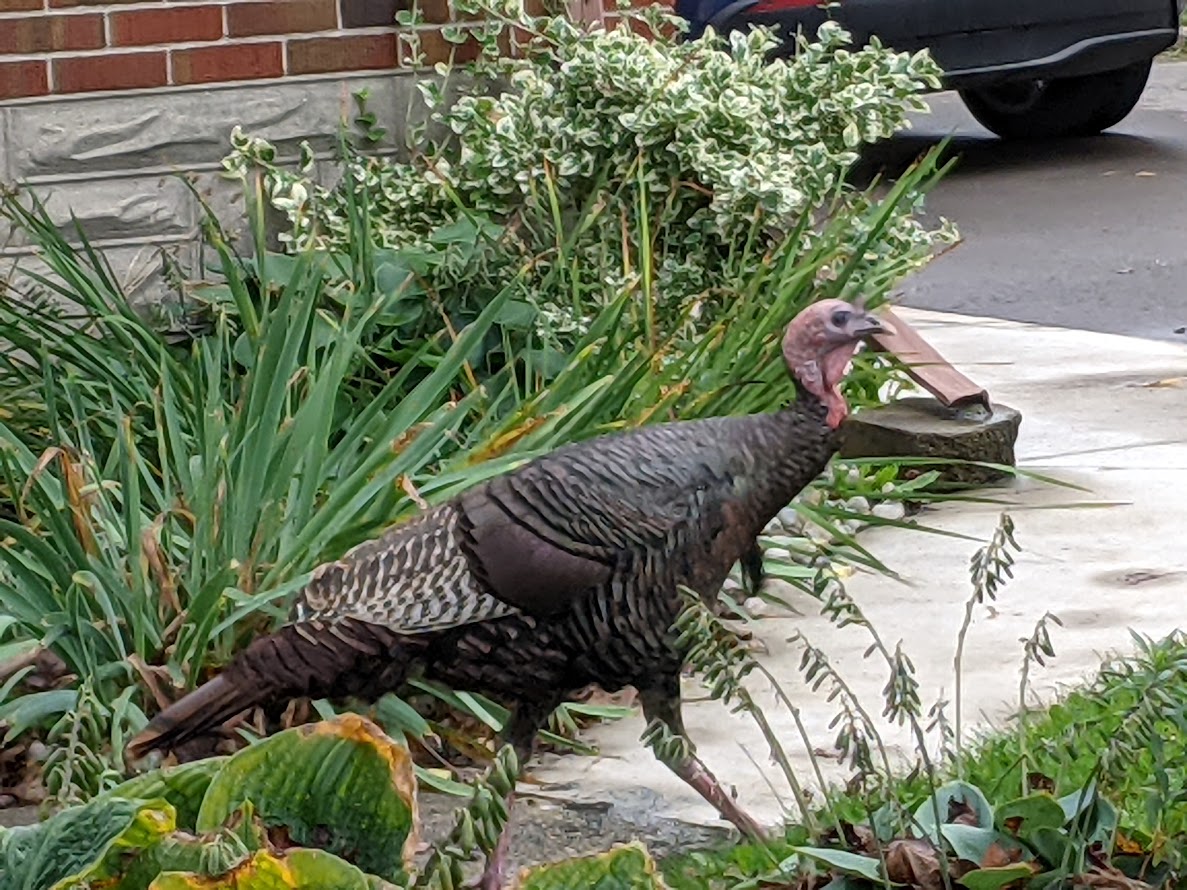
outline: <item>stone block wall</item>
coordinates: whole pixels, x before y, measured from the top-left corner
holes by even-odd
[[[86,235],[104,249],[132,291],[152,297],[162,289],[162,250],[175,256],[184,269],[196,264],[198,207],[177,173],[191,173],[217,209],[232,212],[235,190],[216,176],[233,126],[275,142],[283,156],[296,157],[298,143],[307,139],[324,159],[332,155],[339,123],[353,112],[351,94],[365,88],[372,94],[367,106],[390,135],[377,151],[396,152],[410,108],[416,108],[411,52],[414,44],[424,65],[472,56],[473,45],[447,42],[441,29],[458,23],[448,0],[416,0],[422,22],[411,30],[396,25],[397,12],[413,6],[409,0],[0,0],[0,182],[27,185],[43,198],[56,223],[68,232],[73,212]],[[0,287],[16,263],[28,264],[33,249],[0,223]],[[586,20],[607,18],[615,0],[570,0],[570,13]]]

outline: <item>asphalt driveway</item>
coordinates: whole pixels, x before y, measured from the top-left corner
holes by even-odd
[[[1158,63],[1138,109],[1117,127],[1100,137],[1036,145],[1001,143],[972,119],[954,93],[934,96],[931,114],[916,117],[914,130],[877,148],[869,160],[894,168],[949,134],[961,162],[929,198],[929,210],[955,220],[966,242],[903,284],[900,299],[909,306],[1169,340],[1187,343],[1187,62]]]

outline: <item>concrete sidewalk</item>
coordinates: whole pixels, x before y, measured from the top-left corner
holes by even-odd
[[[1004,321],[899,309],[953,364],[989,390],[994,401],[1017,408],[1024,414],[1016,453],[1021,467],[1087,488],[1086,492],[1022,479],[986,492],[1009,505],[1022,547],[1014,578],[994,607],[977,609],[964,660],[964,718],[969,728],[1002,722],[1016,709],[1023,639],[1047,610],[1061,617],[1064,627],[1052,629],[1057,658],[1032,672],[1034,689],[1045,698],[1094,674],[1106,654],[1130,649],[1130,629],[1159,638],[1187,623],[1187,349],[1180,345]],[[951,703],[956,636],[969,594],[968,558],[992,533],[1003,505],[950,503],[923,511],[919,524],[974,537],[977,541],[895,529],[869,529],[860,537],[865,547],[907,579],[904,584],[867,572],[848,578],[847,587],[891,648],[900,640],[917,668],[925,710],[942,695]],[[662,766],[637,742],[644,723],[637,717],[592,729],[588,737],[601,748],[599,757],[547,756],[529,772],[542,786],[521,785],[521,792],[578,802],[610,802],[624,819],[670,818],[719,825],[715,812]],[[802,615],[764,618],[755,627],[771,651],[762,659],[800,708],[814,747],[824,754],[827,781],[844,780],[848,773],[832,758],[835,708],[807,690],[798,670],[800,652],[784,641],[798,630],[825,651],[874,715],[882,713],[881,690],[890,674],[884,662],[861,658],[870,640],[861,628],[834,629],[809,597],[791,594]],[[753,723],[714,702],[700,701],[685,705],[686,723],[702,757],[754,815],[773,822],[782,816],[767,779],[787,798],[786,790]],[[783,738],[802,782],[811,785],[809,761],[789,715],[757,680],[750,685]],[[884,739],[893,750],[910,754],[914,748],[907,729],[886,726]],[[699,683],[688,681],[685,698],[705,698]]]

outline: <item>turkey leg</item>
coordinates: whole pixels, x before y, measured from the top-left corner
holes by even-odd
[[[660,685],[640,691],[639,696],[647,723],[660,720],[671,733],[684,741],[683,753],[670,760],[660,758],[669,768],[695,790],[727,820],[735,826],[745,835],[760,841],[766,840],[766,834],[759,824],[739,807],[708,768],[695,754],[695,748],[685,729],[682,717],[678,676],[663,678]]]
[[[526,765],[534,750],[537,732],[560,703],[559,699],[553,702],[524,704],[513,707],[508,723],[502,734],[506,741],[514,747],[521,776],[526,769]],[[505,885],[509,864],[508,860],[515,793],[513,788],[504,799],[507,817],[494,847],[488,855],[482,875],[477,886],[477,890],[501,890]]]

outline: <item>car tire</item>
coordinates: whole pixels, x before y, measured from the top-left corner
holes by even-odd
[[[981,88],[960,90],[960,95],[968,110],[979,123],[1003,139],[1019,140],[1056,138],[1094,135],[1118,123],[1128,115],[1136,105],[1146,85],[1153,60],[1145,60],[1120,69],[1075,77],[1015,82]]]

